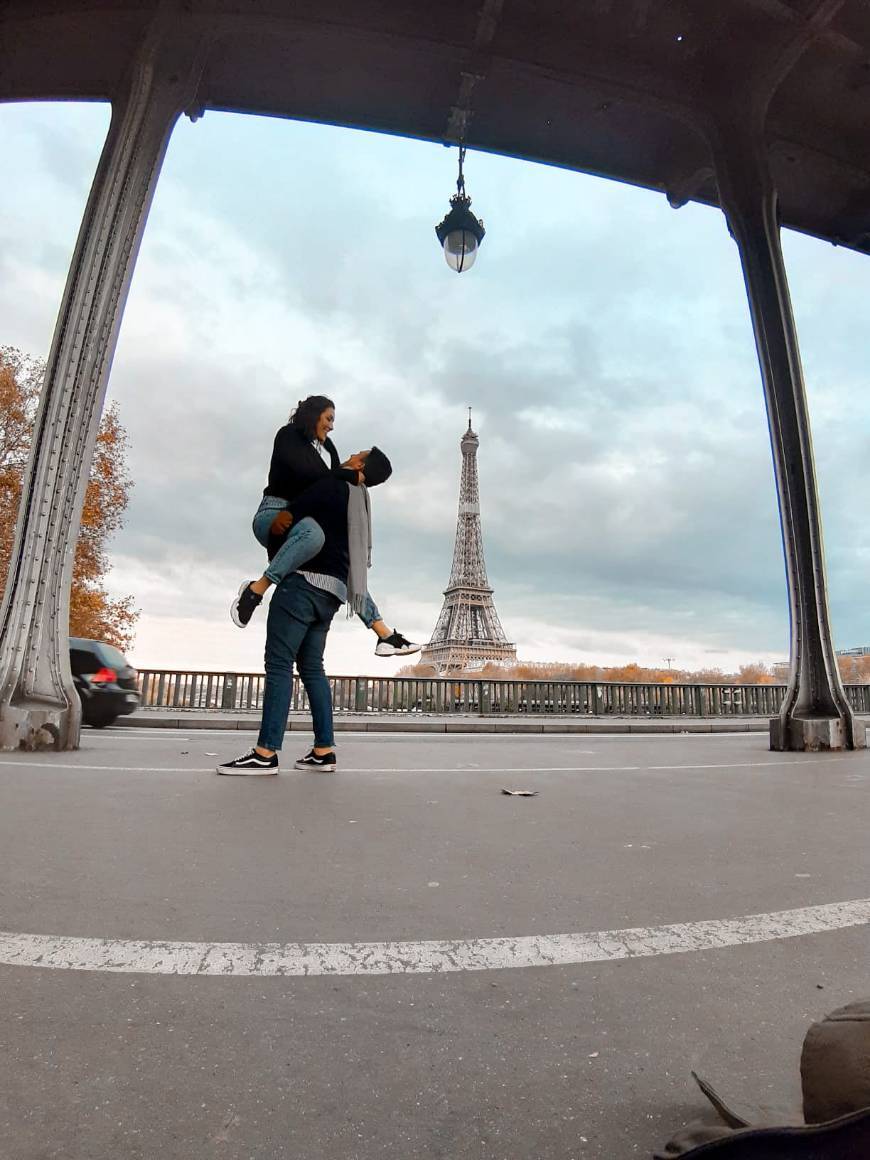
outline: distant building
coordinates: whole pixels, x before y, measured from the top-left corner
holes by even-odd
[[[836,650],[836,655],[840,657],[857,657],[870,656],[870,646],[861,646],[844,650]]]

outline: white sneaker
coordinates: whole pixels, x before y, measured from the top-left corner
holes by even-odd
[[[375,655],[383,657],[398,655],[409,655],[419,652],[423,648],[421,644],[408,641],[400,632],[394,631],[390,636],[380,640],[375,649]]]

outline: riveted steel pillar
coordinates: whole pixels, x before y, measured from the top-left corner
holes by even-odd
[[[777,750],[815,750],[864,748],[864,724],[853,715],[839,676],[830,627],[820,511],[806,396],[796,331],[781,248],[776,194],[760,132],[754,138],[724,131],[714,143],[714,157],[721,204],[740,253],[765,394],[780,515],[786,569],[791,637],[789,682],[780,713],[770,721],[770,748]]]
[[[69,593],[74,552],[91,461],[123,309],[150,202],[171,132],[180,113],[192,103],[207,44],[196,21],[163,10],[148,28],[130,68],[127,90],[114,101],[111,123],[81,225],[50,350],[17,523],[15,541],[0,616],[0,748],[76,748],[79,742],[80,708],[70,673],[68,646]]]

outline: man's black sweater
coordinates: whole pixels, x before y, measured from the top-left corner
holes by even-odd
[[[293,516],[293,526],[308,515],[317,521],[325,536],[325,544],[319,553],[303,565],[302,570],[331,576],[346,584],[349,570],[348,531],[348,517],[349,483],[329,475],[307,489],[286,506]],[[270,537],[270,559],[285,537]],[[271,548],[271,540],[276,540],[275,550]]]

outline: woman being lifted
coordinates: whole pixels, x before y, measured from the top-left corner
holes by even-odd
[[[300,401],[287,422],[276,434],[266,489],[253,520],[253,534],[269,555],[269,565],[259,578],[242,584],[230,610],[232,620],[239,627],[245,627],[270,586],[279,583],[320,551],[324,543],[324,535],[318,523],[308,516],[294,526],[287,505],[313,484],[330,474],[352,484],[360,483],[360,466],[353,456],[342,465],[330,436],[335,420],[335,405],[328,397],[315,395]],[[413,654],[421,650],[421,645],[407,640],[402,634],[386,625],[371,595],[367,592],[359,617],[378,637],[375,654],[382,657]]]

